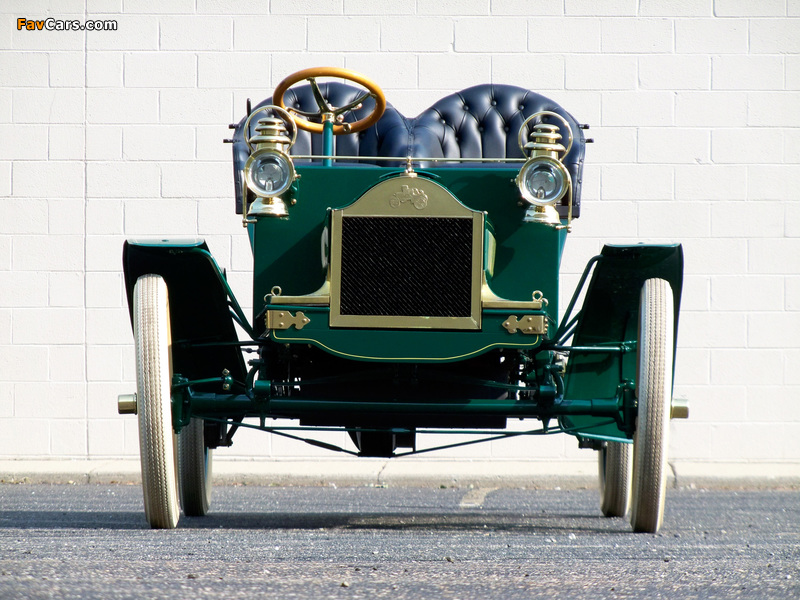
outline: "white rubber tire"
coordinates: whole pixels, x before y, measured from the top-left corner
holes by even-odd
[[[601,501],[601,510],[606,517],[625,517],[630,507],[632,471],[632,445],[618,442],[608,442],[606,446],[598,452],[598,464]]]
[[[207,514],[210,505],[212,488],[212,450],[206,447],[204,441],[204,423],[202,419],[193,418],[188,425],[181,430],[178,436],[178,474],[180,501],[185,516],[203,516]]]
[[[137,280],[134,291],[133,308],[137,382],[137,404],[142,480],[146,518],[152,528],[171,529],[177,526],[179,513],[174,433],[172,426],[171,397],[171,347],[167,288],[163,279],[156,275],[144,275]]]
[[[672,290],[668,282],[661,279],[650,279],[645,282],[641,293],[638,350],[638,369],[636,387],[638,402],[636,431],[634,437],[633,488],[631,523],[634,531],[639,532],[657,533],[662,524],[666,491],[668,439],[672,386],[674,339],[674,310]]]

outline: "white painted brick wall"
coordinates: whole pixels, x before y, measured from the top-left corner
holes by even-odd
[[[584,215],[576,224],[563,261],[565,287],[574,284],[585,263],[605,242],[680,241],[686,245],[686,267],[675,391],[692,399],[692,420],[673,424],[671,451],[676,460],[698,462],[800,462],[800,118],[800,3],[796,0],[416,0],[237,0],[98,0],[40,1],[6,0],[0,8],[0,458],[108,458],[137,455],[136,421],[116,414],[116,395],[133,389],[133,354],[120,257],[127,235],[203,235],[246,308],[250,304],[252,256],[233,209],[227,123],[242,117],[246,97],[261,100],[288,73],[314,65],[346,66],[374,77],[400,111],[412,116],[443,95],[482,82],[512,83],[546,93],[592,127],[584,181]],[[451,457],[586,459],[569,438],[518,440],[450,452]],[[246,431],[226,456],[318,457],[319,450]],[[17,32],[17,17],[117,19],[117,32]],[[332,434],[325,439],[345,444],[344,435]]]

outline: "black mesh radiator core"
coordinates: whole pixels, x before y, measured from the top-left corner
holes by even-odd
[[[354,315],[453,317],[469,317],[471,313],[473,222],[471,218],[419,217],[408,218],[387,217],[342,217],[341,315]]]

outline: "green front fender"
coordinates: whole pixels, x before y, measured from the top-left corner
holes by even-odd
[[[246,370],[241,351],[236,345],[238,338],[229,303],[238,308],[225,279],[225,275],[211,255],[205,242],[200,239],[187,240],[128,240],[123,245],[123,267],[130,315],[132,320],[134,286],[139,277],[148,274],[160,275],[165,281],[168,291],[172,349],[173,372],[191,380],[205,379],[220,376],[220,384],[207,384],[203,389],[222,393],[222,373],[226,368],[234,381],[245,382]]]
[[[665,279],[671,286],[674,298],[675,336],[676,342],[683,277],[683,253],[681,245],[640,245],[627,246],[608,245],[603,248],[588,288],[571,346],[577,348],[592,348],[616,346],[623,342],[637,342],[640,293],[645,281],[651,278]],[[628,440],[633,434],[632,412],[625,419],[623,415],[621,385],[627,381],[635,384],[637,368],[637,354],[633,343],[629,352],[598,353],[576,349],[571,351],[565,376],[565,401],[595,398],[618,398],[620,403],[620,415],[625,422],[611,425],[606,418],[568,416],[560,418],[562,426],[574,430],[579,437],[612,440]]]

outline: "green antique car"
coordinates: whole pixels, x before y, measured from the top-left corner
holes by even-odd
[[[607,246],[590,260],[567,307],[559,310],[559,266],[566,238],[581,209],[580,198],[586,129],[553,100],[510,85],[479,85],[445,97],[412,120],[388,104],[378,85],[362,75],[341,68],[315,68],[294,73],[279,84],[273,95],[231,125],[236,205],[254,254],[252,319],[245,314],[204,240],[129,240],[124,244],[123,263],[136,350],[138,392],[118,398],[119,413],[138,414],[145,513],[152,528],[175,528],[181,507],[187,516],[205,515],[211,498],[211,450],[231,445],[238,429],[253,428],[356,456],[379,457],[406,456],[436,448],[417,448],[418,436],[451,432],[475,435],[468,443],[521,435],[571,434],[582,448],[599,450],[602,510],[609,517],[630,514],[634,531],[657,532],[663,517],[669,418],[688,416],[688,405],[672,398],[673,365],[683,266],[680,245]],[[345,449],[313,438],[314,431],[347,431],[354,445]],[[524,431],[505,429],[509,418],[530,420]]]

